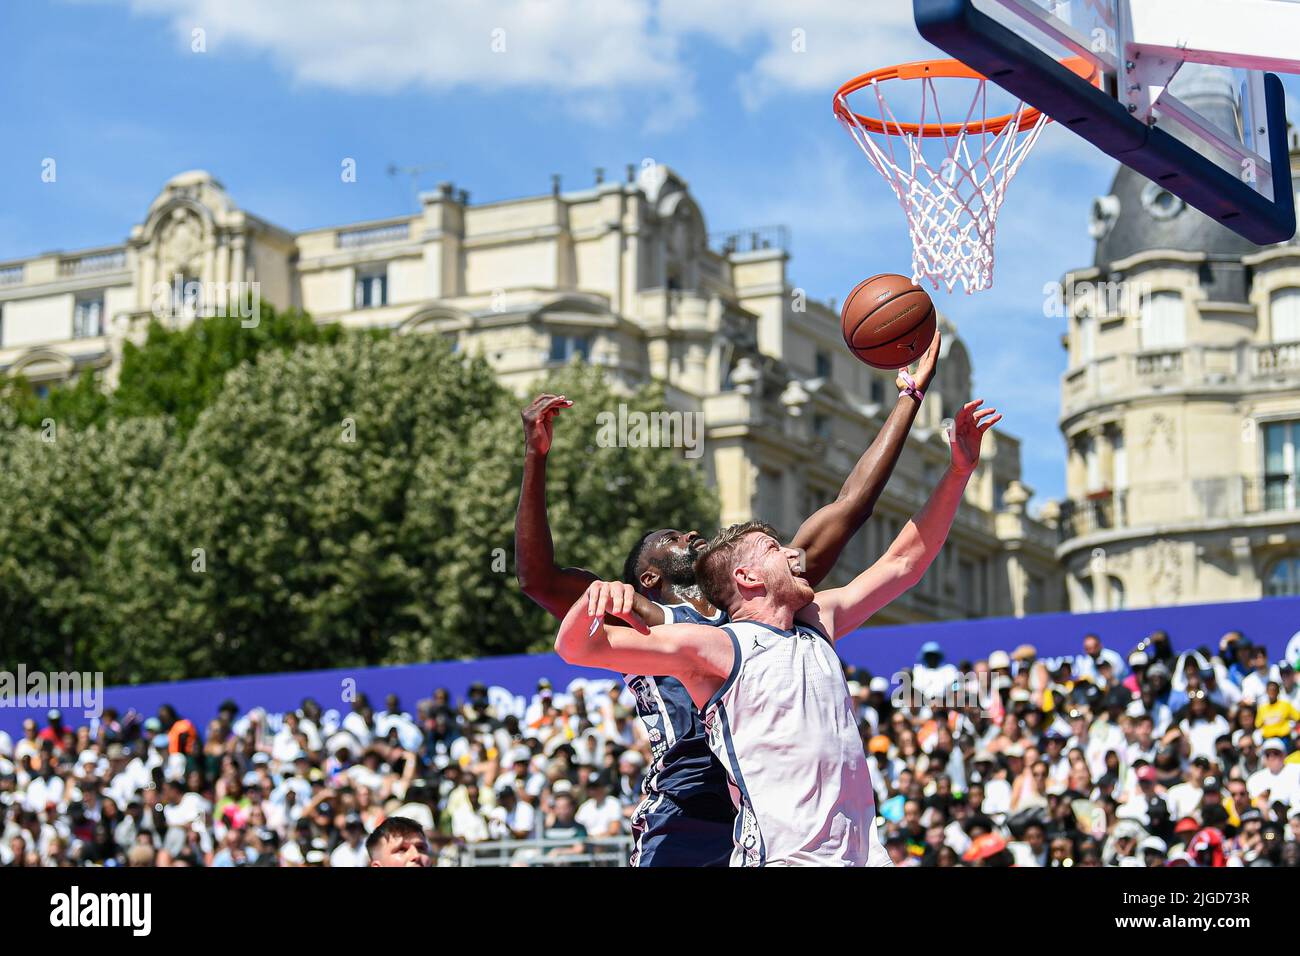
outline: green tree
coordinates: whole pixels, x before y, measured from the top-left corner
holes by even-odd
[[[150,323],[143,346],[128,343],[124,346],[120,379],[111,401],[111,412],[116,418],[159,415],[172,416],[181,432],[189,431],[201,413],[221,390],[227,373],[247,362],[256,362],[262,353],[282,353],[303,344],[326,344],[339,342],[345,331],[337,324],[317,325],[308,314],[293,309],[282,313],[263,302],[259,319],[255,324],[236,315],[203,319],[178,330],[169,329],[156,321]]]
[[[56,422],[37,431],[16,426],[14,410],[0,407],[0,660],[50,669],[98,670],[111,656],[115,608],[108,596],[110,582],[104,568],[104,556],[116,534],[147,521],[156,475],[173,444],[161,419],[114,422],[80,431],[62,428]]]
[[[556,623],[519,593],[513,565],[513,520],[522,468],[521,400],[502,388],[485,362],[453,354],[438,336],[386,337],[335,331],[313,342],[316,327],[288,317],[255,348],[233,345],[237,323],[207,336],[156,330],[123,369],[123,387],[95,411],[96,390],[80,382],[58,398],[0,401],[0,656],[42,667],[104,670],[110,681],[138,681],[514,653],[549,648]],[[700,468],[672,449],[600,447],[597,417],[624,402],[634,410],[659,411],[664,396],[653,386],[627,397],[612,390],[599,369],[572,366],[538,387],[565,391],[577,404],[560,419],[550,458],[550,509],[560,560],[615,577],[633,540],[648,527],[673,525],[711,530],[718,509]],[[54,419],[54,442],[40,425],[59,407],[74,424]]]
[[[330,347],[304,348],[235,370],[159,477],[165,492],[144,531],[110,564],[138,571],[113,580],[134,582],[121,597],[123,646],[134,657],[119,662],[133,674],[156,678],[410,661],[526,651],[549,647],[556,624],[520,594],[513,572],[513,518],[522,466],[518,401],[501,388],[484,362],[456,357],[436,337],[403,337],[381,342],[353,336]],[[563,385],[579,404],[553,451],[553,503],[557,535],[566,559],[587,563],[601,574],[616,574],[631,540],[649,524],[700,524],[717,512],[700,472],[671,450],[598,448],[595,413],[618,404],[597,370],[567,371]],[[629,400],[638,407],[661,408],[660,396],[651,389]],[[205,570],[192,571],[194,549],[204,548]]]

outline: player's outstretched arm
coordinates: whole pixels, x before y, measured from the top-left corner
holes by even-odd
[[[815,587],[829,574],[848,542],[870,516],[896,465],[920,405],[920,399],[908,392],[903,392],[885,424],[846,479],[836,500],[826,505],[805,520],[796,533],[790,546],[805,549],[805,578]],[[941,339],[941,333],[936,329],[932,342],[920,361],[914,381],[922,395],[927,391],[936,371]],[[907,385],[900,376],[898,383],[901,392]]]
[[[531,599],[557,618],[562,618],[568,609],[597,577],[588,570],[572,567],[562,567],[557,564],[546,509],[546,461],[552,442],[554,417],[574,403],[565,397],[543,393],[521,411],[526,442],[522,485],[515,526],[515,560],[517,577],[522,591]],[[663,623],[663,613],[657,605],[640,595],[635,596],[635,606],[642,619],[651,624]]]
[[[982,398],[966,403],[954,423],[950,437],[952,461],[928,501],[906,525],[881,558],[845,587],[818,593],[815,601],[823,626],[836,639],[858,628],[875,612],[918,583],[944,544],[963,496],[966,485],[978,462],[983,434],[1002,418],[994,409],[979,409]]]
[[[706,700],[728,676],[734,661],[734,651],[730,639],[719,627],[677,623],[648,628],[633,609],[634,589],[624,582],[597,582],[592,583],[565,615],[556,638],[555,649],[561,658],[571,664],[604,668],[622,673],[669,675],[680,678],[698,704]],[[629,626],[607,625],[606,615],[625,620]]]

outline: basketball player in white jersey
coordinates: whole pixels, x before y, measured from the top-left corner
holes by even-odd
[[[798,572],[799,552],[781,546],[770,527],[754,521],[721,531],[696,561],[696,577],[711,604],[726,611],[730,622],[720,627],[688,623],[648,627],[635,615],[631,584],[595,581],[564,617],[555,648],[566,662],[630,673],[669,674],[679,679],[704,715],[709,746],[727,770],[738,811],[733,831],[732,865],[890,865],[876,832],[874,797],[853,706],[833,642],[861,626],[872,614],[918,583],[945,541],[968,481],[978,463],[983,434],[1002,417],[976,400],[965,404],[950,430],[951,464],[928,501],[875,563],[846,586],[817,592]],[[632,627],[606,625],[605,613],[626,620]]]

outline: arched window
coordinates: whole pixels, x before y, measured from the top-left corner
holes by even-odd
[[[1291,342],[1300,341],[1300,288],[1290,287],[1274,291],[1270,297],[1270,315],[1271,337],[1273,342]]]
[[[1266,596],[1292,596],[1300,594],[1300,557],[1294,556],[1288,556],[1276,561],[1266,576],[1265,587]]]
[[[1076,609],[1083,612],[1088,612],[1099,610],[1096,606],[1093,585],[1091,577],[1077,577],[1076,582],[1081,598],[1081,606]]]
[[[1182,295],[1177,292],[1164,291],[1151,294],[1141,303],[1140,330],[1141,349],[1145,350],[1181,348],[1185,343],[1185,311]]]
[[[1126,606],[1126,597],[1124,585],[1120,578],[1108,574],[1107,579],[1107,596],[1104,607],[1099,595],[1095,594],[1092,577],[1082,577],[1077,579],[1084,606],[1077,609],[1083,611],[1107,611],[1124,610]]]

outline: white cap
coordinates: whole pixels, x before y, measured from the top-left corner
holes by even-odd
[[[1274,738],[1270,738],[1261,745],[1260,749],[1261,753],[1276,752],[1285,753],[1285,746],[1280,739]]]
[[[341,731],[329,736],[326,741],[325,750],[328,754],[334,754],[341,750],[345,750],[354,758],[360,751],[359,744],[353,735],[345,731]]]
[[[1010,657],[1004,650],[995,650],[988,656],[988,665],[990,669],[1002,669],[1010,667]]]
[[[1146,666],[1149,662],[1149,657],[1144,651],[1135,651],[1129,656],[1128,660],[1129,666]]]
[[[1162,855],[1166,855],[1168,851],[1168,847],[1165,841],[1156,836],[1148,836],[1139,843],[1138,848],[1139,852],[1144,852],[1148,850],[1156,851]]]
[[[428,805],[421,803],[407,803],[398,808],[392,816],[399,816],[411,819],[420,824],[427,832],[436,829],[432,813]]]
[[[1262,743],[1262,734],[1258,731],[1249,732],[1243,729],[1238,729],[1232,733],[1231,741],[1234,748],[1239,748],[1243,739],[1248,736],[1253,741],[1257,747]]]
[[[869,684],[869,690],[872,692],[887,693],[889,689],[889,681],[886,677],[880,676],[872,678]]]

